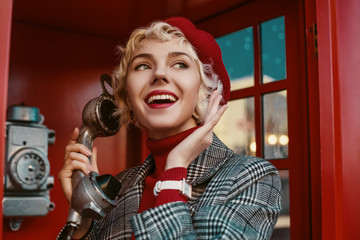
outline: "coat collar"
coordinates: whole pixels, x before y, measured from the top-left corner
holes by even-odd
[[[188,168],[187,180],[190,184],[194,186],[202,183],[213,176],[227,161],[227,160],[233,156],[234,152],[228,148],[226,146],[214,133],[213,135],[213,140],[211,145],[206,149],[192,162]]]

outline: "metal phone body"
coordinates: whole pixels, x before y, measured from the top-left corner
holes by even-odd
[[[10,219],[10,228],[13,230],[19,230],[21,222],[24,217],[37,216],[44,216],[50,211],[54,209],[55,205],[50,200],[50,189],[52,189],[54,184],[54,177],[50,175],[50,163],[48,159],[48,145],[55,144],[55,132],[49,129],[43,124],[44,118],[40,113],[38,108],[29,106],[17,105],[9,107],[7,111],[6,133],[5,168],[4,181],[3,216]]]

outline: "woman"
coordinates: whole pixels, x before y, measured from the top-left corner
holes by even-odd
[[[277,171],[270,163],[258,158],[238,155],[228,148],[213,134],[212,130],[226,109],[230,91],[230,82],[222,60],[219,46],[211,35],[195,27],[188,19],[175,17],[154,23],[146,28],[135,30],[130,37],[126,47],[121,49],[120,65],[114,71],[114,88],[122,124],[132,123],[145,130],[149,137],[147,145],[151,153],[141,166],[126,170],[116,176],[122,185],[119,195],[119,205],[100,221],[84,220],[81,227],[75,233],[74,238],[94,239],[269,239],[281,209],[280,201],[281,197],[280,181]],[[80,170],[86,174],[92,171],[97,171],[96,160],[96,148],[92,153],[85,146],[75,143],[79,133],[76,128],[66,149],[64,166],[58,175],[68,202],[71,196],[71,175],[74,170]],[[93,161],[90,165],[87,157],[92,154]]]

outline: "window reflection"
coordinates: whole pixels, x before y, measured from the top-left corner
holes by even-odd
[[[230,34],[220,37],[216,39],[222,51],[222,55],[224,64],[228,72],[231,82],[231,89],[234,90],[241,89],[249,87],[254,86],[254,55],[253,32],[253,27],[248,27],[248,28],[240,30]]]
[[[275,18],[260,24],[261,46],[262,72],[262,83],[266,83],[274,81],[281,80],[286,78],[286,64],[285,29],[285,25],[284,16],[280,16],[282,17]]]
[[[289,140],[288,135],[287,112],[287,90],[275,92],[274,93],[264,94],[262,98],[263,106],[263,120],[264,126],[263,130],[264,144],[264,158],[269,159],[273,159],[288,158],[288,144]]]
[[[228,102],[229,107],[224,114],[215,128],[214,131],[222,140],[228,147],[234,150],[237,154],[251,155],[255,156],[256,152],[255,138],[254,105],[254,97],[249,97]]]

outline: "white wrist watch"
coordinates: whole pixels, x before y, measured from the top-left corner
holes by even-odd
[[[186,181],[185,177],[184,179],[177,181],[170,180],[166,181],[158,181],[155,185],[153,192],[155,196],[159,196],[157,195],[163,190],[179,190],[180,194],[181,194],[188,198],[191,198],[192,188],[192,186],[187,182]]]

